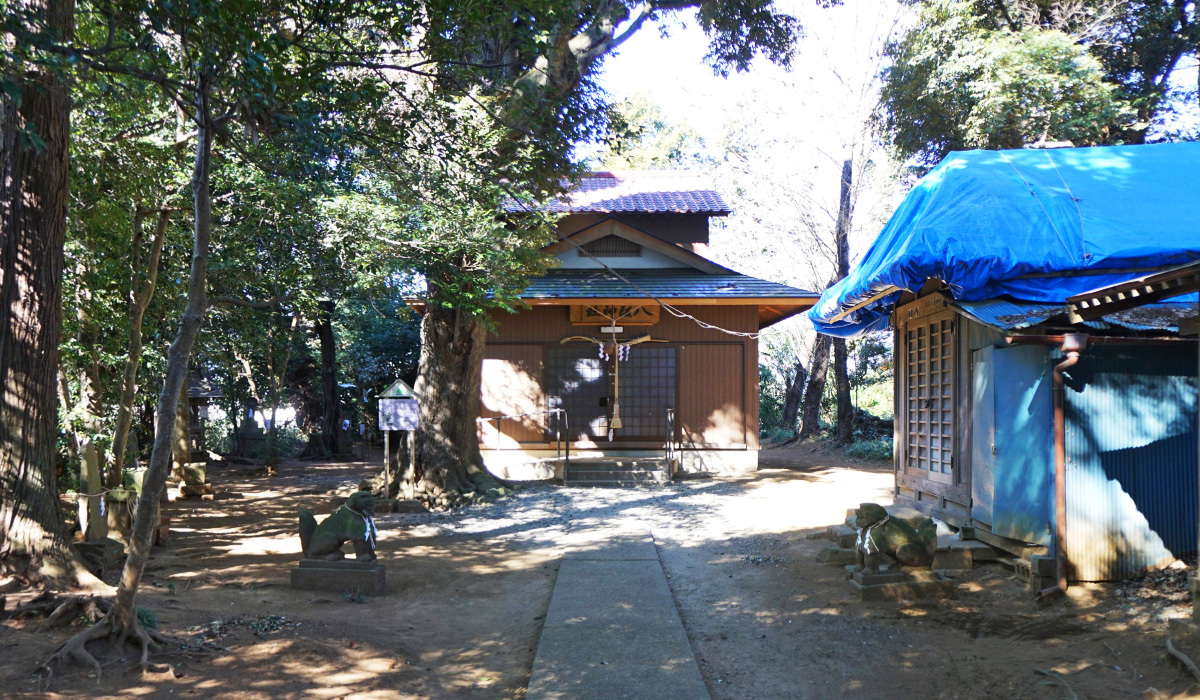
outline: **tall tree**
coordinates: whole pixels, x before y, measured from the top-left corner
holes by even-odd
[[[321,124],[362,96],[354,80],[321,53],[302,50],[299,43],[320,35],[338,42],[345,17],[325,3],[266,6],[257,3],[204,0],[183,6],[133,3],[92,8],[94,26],[99,26],[100,46],[83,49],[64,44],[60,50],[98,72],[129,76],[160,87],[186,119],[192,132],[187,139],[194,145],[192,176],[192,248],[185,306],[168,353],[162,388],[158,396],[154,441],[115,602],[101,622],[68,640],[52,659],[71,658],[93,667],[99,674],[101,667],[87,647],[89,642],[114,638],[119,645],[130,639],[141,644],[143,666],[159,635],[139,624],[134,605],[140,581],[150,553],[159,504],[170,469],[174,421],[186,380],[191,350],[210,304],[219,301],[242,306],[271,305],[237,296],[211,300],[208,293],[208,265],[214,225],[212,183],[214,144],[219,137],[242,152],[252,152],[259,141],[288,141],[300,161],[316,169],[327,159],[317,142]],[[348,99],[336,107],[324,96]],[[277,175],[294,174],[281,166]]]
[[[853,214],[853,158],[847,158],[842,165],[838,211],[834,229],[835,269],[835,279],[831,281],[831,285],[849,275],[849,236]],[[833,368],[834,372],[837,402],[835,436],[835,443],[843,445],[848,444],[852,439],[854,417],[848,368],[848,356],[845,338],[835,338],[832,340],[834,355]]]
[[[817,335],[811,355],[809,380],[804,392],[800,425],[798,436],[800,440],[819,435],[821,406],[828,375],[830,348],[830,336]]]
[[[1141,142],[1161,125],[1162,114],[1171,106],[1174,77],[1184,57],[1198,55],[1200,39],[1195,2],[1109,2],[1105,1],[1009,3],[986,0],[924,0],[917,3],[918,17],[906,34],[888,46],[883,93],[884,121],[892,143],[904,157],[914,157],[923,164],[934,164],[949,151],[976,148],[1016,148],[1037,143],[1069,142],[1077,146]]]
[[[761,84],[732,107],[724,136],[724,157],[717,170],[734,208],[721,239],[714,238],[711,250],[735,268],[816,291],[846,275],[855,252],[865,250],[898,199],[899,182],[877,132],[874,114],[878,101],[882,49],[903,23],[905,9],[889,0],[868,0],[809,13],[802,18],[811,35],[798,46],[797,67],[787,74],[766,74]],[[807,387],[796,387],[792,394],[801,393],[800,422],[796,437],[817,435],[826,382],[839,386],[839,440],[849,440],[851,415],[846,353],[825,340],[816,340],[810,325],[798,318],[794,324],[780,323],[761,339],[762,354],[789,368],[799,365],[808,367]],[[832,381],[825,375],[830,366],[835,370]]]
[[[64,535],[55,479],[55,432],[58,401],[55,392],[59,358],[63,256],[68,195],[70,96],[62,65],[21,56],[22,51],[35,53],[40,45],[71,40],[74,29],[74,0],[17,0],[8,4],[4,21],[6,55],[0,95],[0,310],[0,510],[0,562],[6,572],[61,587],[94,582],[72,551]]]
[[[729,2],[600,0],[566,5],[550,4],[521,12],[524,22],[511,22],[516,3],[493,3],[489,8],[450,6],[431,16],[431,36],[452,36],[452,41],[421,47],[435,60],[446,59],[447,69],[438,75],[438,86],[471,100],[481,94],[501,129],[479,131],[492,145],[475,149],[477,162],[454,164],[470,185],[442,177],[442,212],[425,211],[437,221],[454,221],[453,226],[428,228],[454,231],[455,245],[437,237],[437,256],[426,255],[418,266],[427,284],[422,327],[423,350],[415,388],[421,399],[421,426],[417,442],[417,463],[409,484],[411,491],[444,505],[466,496],[501,492],[505,486],[483,468],[475,423],[480,411],[480,373],[488,310],[510,308],[528,274],[537,274],[546,262],[536,252],[550,234],[549,221],[533,210],[545,199],[562,192],[572,142],[595,125],[602,105],[589,80],[605,57],[654,18],[695,8],[698,22],[711,39],[709,59],[718,71],[745,70],[757,53],[782,63],[788,61],[797,27],[794,18],[776,11],[771,0],[737,0]],[[446,201],[461,201],[464,193],[472,199],[448,219]],[[494,182],[520,184],[519,191],[488,186]],[[464,227],[481,232],[482,239],[461,235]],[[507,198],[507,222],[497,218]],[[488,242],[488,253],[476,248],[478,239]],[[514,210],[513,201],[530,205],[525,211]]]

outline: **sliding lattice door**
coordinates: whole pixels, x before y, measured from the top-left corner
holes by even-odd
[[[953,483],[954,411],[954,314],[948,310],[909,320],[904,330],[905,354],[905,394],[903,404],[906,443],[904,447],[903,464],[905,471],[912,473],[920,469],[929,480],[949,484]]]

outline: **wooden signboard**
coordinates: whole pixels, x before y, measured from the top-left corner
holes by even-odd
[[[657,305],[634,305],[571,305],[570,310],[570,322],[574,325],[602,325],[607,326],[614,323],[624,326],[649,326],[657,324],[660,320],[661,308]]]

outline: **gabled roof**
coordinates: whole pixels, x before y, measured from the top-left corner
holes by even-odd
[[[598,303],[625,303],[636,299],[652,305],[655,298],[668,302],[684,302],[707,305],[758,305],[760,327],[765,327],[809,308],[819,294],[729,271],[718,274],[709,274],[696,269],[653,269],[640,269],[568,269],[552,270],[540,277],[531,279],[528,287],[521,295],[523,300],[532,305],[551,305],[577,303],[582,300]]]
[[[1200,171],[1200,143],[1045,150],[974,151],[951,153],[908,194],[859,265],[847,277],[826,291],[808,315],[820,332],[846,337],[886,326],[889,312],[902,291],[916,291],[930,278],[942,280],[958,300],[977,301],[1006,295],[1024,301],[1063,304],[1067,298],[1106,285],[1124,282],[1154,270],[1200,260],[1200,188],[1193,186]]]
[[[618,171],[589,173],[582,176],[566,201],[555,201],[546,206],[547,211],[559,213],[701,213],[718,216],[728,214],[732,211],[705,176],[689,171],[655,170],[651,171]],[[514,202],[504,205],[507,211],[519,211],[521,205]]]
[[[579,247],[609,235],[618,236],[704,272],[712,274],[732,273],[733,271],[717,264],[698,254],[635,226],[615,216],[610,215],[563,238],[559,241],[544,248],[543,252],[554,255]]]

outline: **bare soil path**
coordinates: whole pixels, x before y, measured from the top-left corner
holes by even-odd
[[[536,484],[507,499],[450,513],[381,516],[380,553],[388,565],[389,596],[361,603],[289,589],[287,576],[298,551],[295,511],[308,506],[320,517],[374,468],[370,463],[287,463],[277,478],[250,478],[236,469],[212,470],[218,500],[169,503],[173,533],[169,546],[156,550],[138,605],[154,612],[164,632],[185,639],[198,653],[163,656],[172,670],[153,676],[130,674],[119,661],[99,680],[77,669],[62,669],[46,683],[30,673],[71,631],[36,633],[36,622],[7,621],[0,625],[0,696],[128,698],[523,698],[564,542],[583,528],[634,523],[651,530],[709,693],[716,699],[797,698],[1082,698],[1198,698],[1189,676],[1165,654],[1166,618],[1191,609],[1180,575],[1154,576],[1136,585],[1075,586],[1069,598],[1040,611],[1023,583],[999,565],[961,574],[957,599],[925,603],[861,603],[854,599],[839,569],[813,561],[824,541],[804,537],[843,520],[846,509],[864,501],[890,501],[891,468],[851,461],[839,454],[805,446],[762,452],[763,470],[749,477],[687,480],[657,489],[580,489]]]

